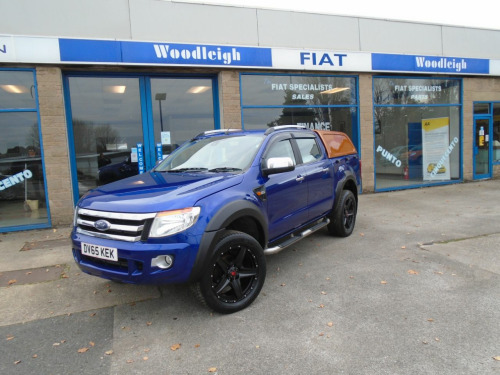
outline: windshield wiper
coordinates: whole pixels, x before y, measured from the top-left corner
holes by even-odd
[[[242,169],[241,168],[227,167],[220,167],[218,168],[210,169],[209,172],[225,172],[238,171],[242,171]]]
[[[207,171],[207,168],[203,168],[199,167],[198,168],[194,167],[192,168],[185,168],[173,169],[165,171],[164,172],[170,173],[174,173],[191,172],[198,172]]]

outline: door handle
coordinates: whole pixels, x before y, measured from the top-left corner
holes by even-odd
[[[298,176],[296,179],[297,182],[301,182],[306,178],[303,176]]]

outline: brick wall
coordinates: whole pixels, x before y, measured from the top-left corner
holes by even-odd
[[[69,158],[67,130],[64,106],[61,69],[53,67],[37,67],[36,72],[40,112],[42,138],[43,144],[47,186],[52,224],[57,225],[68,224],[72,222],[73,202]]]
[[[221,128],[242,128],[241,119],[240,92],[239,77],[239,73],[236,71],[222,71],[219,75],[219,94],[221,113]]]
[[[374,190],[374,169],[373,146],[374,142],[373,133],[373,111],[372,88],[372,74],[360,74],[359,79],[359,90],[360,112],[360,133],[361,151],[360,149],[362,164],[362,185],[363,191],[370,192]]]

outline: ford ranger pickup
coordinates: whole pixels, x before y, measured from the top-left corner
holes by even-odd
[[[236,312],[250,305],[260,293],[266,277],[266,255],[276,253],[314,232],[326,227],[333,236],[348,237],[355,225],[361,179],[359,155],[346,133],[313,130],[292,125],[274,127],[259,131],[246,131],[239,129],[226,129],[207,131],[186,142],[150,171],[102,186],[90,191],[80,199],[75,209],[72,248],[75,261],[83,272],[118,282],[156,284],[191,282],[197,293],[210,308],[221,313]]]

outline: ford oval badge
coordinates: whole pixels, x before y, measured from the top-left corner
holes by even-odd
[[[95,222],[94,225],[95,228],[101,231],[105,231],[109,229],[110,229],[111,225],[108,221],[104,220],[99,220]]]

